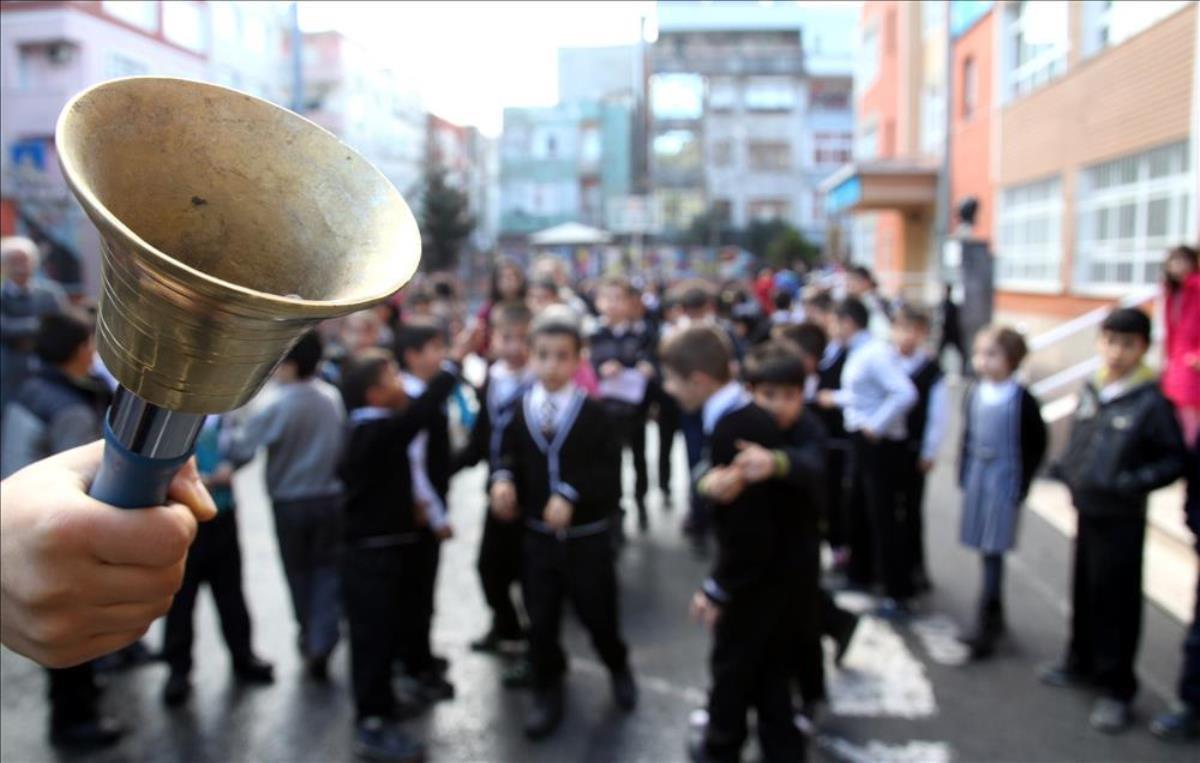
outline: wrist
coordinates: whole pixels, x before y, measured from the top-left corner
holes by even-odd
[[[774,464],[774,473],[777,478],[782,478],[786,476],[790,470],[790,463],[786,454],[781,450],[774,450],[772,453]]]

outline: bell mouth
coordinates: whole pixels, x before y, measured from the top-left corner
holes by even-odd
[[[328,132],[300,116],[261,99],[220,86],[177,78],[135,77],[106,82],[81,92],[66,105],[57,124],[56,141],[64,174],[94,222],[130,239],[164,267],[263,303],[285,303],[287,312],[338,314],[382,300],[403,286],[415,272],[420,256],[420,236],[411,211],[395,188],[376,168]]]

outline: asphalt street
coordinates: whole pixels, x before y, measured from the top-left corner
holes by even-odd
[[[1168,702],[1178,672],[1183,625],[1147,602],[1139,668],[1143,689],[1137,701],[1138,727],[1116,738],[1097,734],[1087,724],[1092,698],[1085,693],[1044,688],[1035,679],[1036,666],[1059,655],[1065,640],[1070,551],[1067,538],[1030,511],[1024,517],[1019,550],[1012,556],[1006,586],[1011,636],[995,660],[966,666],[953,635],[971,614],[979,573],[977,559],[957,544],[958,497],[948,457],[932,476],[927,505],[928,542],[933,590],[910,625],[897,627],[866,616],[841,671],[831,674],[831,707],[815,736],[813,759],[831,761],[1193,761],[1200,758],[1200,746],[1166,747],[1145,731],[1145,723]],[[689,713],[705,701],[707,634],[686,619],[687,602],[706,570],[680,535],[681,505],[667,511],[657,491],[651,497],[652,529],[644,537],[633,530],[620,564],[623,627],[642,689],[639,709],[627,717],[612,707],[606,674],[576,624],[568,618],[566,637],[572,657],[566,720],[555,738],[533,745],[520,734],[525,694],[502,687],[499,660],[470,652],[468,642],[483,632],[488,621],[473,567],[484,508],[482,469],[455,478],[450,503],[457,536],[445,545],[439,582],[435,650],[449,658],[457,695],[409,723],[412,732],[427,743],[431,761],[615,762],[684,760]],[[340,761],[352,759],[352,714],[345,643],[338,648],[329,685],[317,685],[303,678],[294,646],[295,631],[258,464],[240,474],[237,485],[246,588],[260,654],[275,663],[278,681],[270,687],[240,689],[232,678],[209,598],[200,597],[194,695],[186,708],[168,712],[159,699],[167,668],[156,663],[106,677],[105,707],[132,728],[118,748],[86,756],[57,753],[46,743],[45,678],[36,666],[5,649],[0,657],[0,759],[17,763],[64,760],[109,761]],[[682,443],[677,443],[675,496],[684,496]],[[865,596],[842,595],[844,605],[866,609]],[[157,648],[157,626],[146,641]]]

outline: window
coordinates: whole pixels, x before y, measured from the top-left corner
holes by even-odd
[[[1083,4],[1084,46],[1084,56],[1092,56],[1108,47],[1117,45],[1146,29],[1188,4],[1187,0],[1137,0],[1133,2],[1126,0],[1096,0]]]
[[[1075,277],[1079,285],[1100,288],[1152,283],[1159,278],[1163,251],[1182,241],[1195,240],[1196,221],[1191,199],[1192,177],[1188,142],[1180,142],[1135,155],[1125,157],[1086,169],[1081,175]]]
[[[745,96],[745,105],[747,109],[761,111],[787,111],[793,108],[795,101],[795,88],[791,80],[786,78],[756,78],[750,80],[746,87]]]
[[[54,92],[64,94],[75,91],[78,70],[79,50],[78,46],[70,42],[60,41],[51,43],[28,43],[19,45],[17,53],[17,86],[20,90],[37,92],[43,94]]]
[[[999,200],[996,274],[998,282],[1009,287],[1040,289],[1056,289],[1060,284],[1062,196],[1060,179],[1055,177],[1033,183],[1004,189]]]
[[[150,67],[144,62],[114,51],[109,54],[106,67],[106,73],[108,78],[115,78],[146,75],[150,73]]]
[[[168,40],[194,51],[203,51],[206,47],[206,28],[202,7],[192,2],[169,2],[163,4],[163,33]]]
[[[725,139],[714,142],[712,149],[712,157],[714,165],[720,167],[729,167],[734,165],[734,144],[732,140]]]
[[[1007,76],[1009,97],[1020,97],[1060,76],[1065,70],[1068,46],[1068,3],[1055,0],[1022,1],[1005,7],[1008,18],[1005,31],[1005,43],[1008,67]]]
[[[581,132],[580,157],[583,164],[589,166],[595,166],[600,162],[602,155],[602,140],[599,125],[595,124],[587,124],[582,127]]]
[[[699,141],[695,132],[690,130],[670,130],[655,136],[652,146],[655,167],[668,171],[684,172],[699,171],[702,165]]]
[[[875,267],[875,257],[877,245],[877,227],[878,217],[876,213],[857,214],[853,218],[852,243],[850,258],[852,263],[869,267]]]
[[[120,20],[147,31],[153,32],[159,29],[158,4],[151,0],[104,0],[102,7],[104,12]]]
[[[790,206],[787,199],[770,198],[772,199],[753,199],[749,201],[747,207],[748,217],[753,221],[788,220]]]
[[[813,137],[814,155],[814,164],[818,166],[833,167],[849,162],[852,158],[853,142],[853,134],[846,132],[816,132]]]
[[[791,145],[786,142],[750,141],[748,145],[748,163],[751,170],[770,172],[781,172],[791,169]]]
[[[860,97],[872,86],[878,75],[880,63],[879,32],[878,24],[873,24],[865,28],[861,40],[861,48],[858,58],[858,65],[855,72],[855,88]]]
[[[815,110],[844,111],[850,109],[851,94],[847,86],[830,83],[818,82],[811,83],[809,88],[810,98],[810,109]]]
[[[877,120],[872,120],[863,126],[857,137],[855,144],[855,158],[861,160],[871,159],[877,157],[879,153],[878,138],[878,127]]]
[[[660,119],[695,119],[702,115],[702,106],[703,81],[698,75],[686,74],[658,74],[651,78],[651,105],[654,116]]]
[[[926,82],[921,91],[921,113],[920,138],[922,151],[929,155],[941,155],[945,142],[945,137],[947,108],[944,78],[939,78],[940,82],[934,83]]]
[[[737,107],[738,95],[736,83],[732,79],[720,78],[714,78],[710,83],[708,106],[712,111],[731,111]]]
[[[924,39],[937,38],[945,34],[947,21],[947,9],[949,5],[945,0],[922,0],[921,5],[922,33]]]
[[[968,121],[973,119],[978,103],[978,75],[976,63],[972,56],[968,56],[963,61],[961,78],[962,86],[962,108],[961,113],[962,119]]]

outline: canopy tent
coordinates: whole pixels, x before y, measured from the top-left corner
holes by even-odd
[[[612,238],[611,234],[603,230],[574,222],[568,222],[545,229],[530,236],[530,243],[536,246],[577,246],[604,244],[611,242]]]

